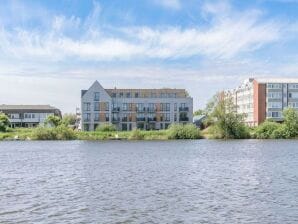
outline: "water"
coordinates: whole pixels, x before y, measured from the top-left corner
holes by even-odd
[[[81,141],[59,142],[0,142],[0,223],[123,223],[279,223],[298,223],[298,141],[259,141],[255,140],[235,141],[216,141],[200,140],[196,141],[134,142],[117,141],[111,142],[85,142]]]

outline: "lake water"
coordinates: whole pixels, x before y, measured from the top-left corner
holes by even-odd
[[[196,141],[130,142],[122,141],[98,142],[71,141],[67,142],[0,142],[0,223],[54,223],[213,223],[252,223],[273,224],[298,223],[298,141],[262,141],[254,140],[232,141],[219,141],[200,140]]]

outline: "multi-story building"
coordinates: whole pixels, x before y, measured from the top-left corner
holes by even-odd
[[[283,120],[282,111],[286,108],[294,108],[298,110],[298,79],[287,79],[283,78],[277,79],[271,79],[259,78],[261,79],[250,78],[238,87],[236,89],[225,91],[225,95],[232,97],[237,109],[237,113],[246,114],[245,122],[249,125],[254,126],[258,125],[263,122],[267,119],[271,119],[279,122]]]
[[[154,130],[165,129],[172,123],[188,123],[192,122],[193,106],[193,100],[184,89],[116,89],[104,89],[97,80],[89,89],[81,91],[82,130],[88,131],[95,130],[100,124],[109,123],[114,124],[118,130],[130,130],[135,129]]]
[[[49,116],[51,115],[55,115],[61,117],[61,113],[59,109],[56,108],[49,105],[0,105],[0,112],[5,113],[8,117],[12,128],[19,127],[34,127],[39,125],[40,124],[44,123],[45,119]]]

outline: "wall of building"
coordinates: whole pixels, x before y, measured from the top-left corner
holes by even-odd
[[[172,123],[188,123],[192,122],[193,106],[193,101],[191,97],[178,98],[160,97],[139,96],[136,98],[133,93],[128,95],[131,97],[124,97],[127,95],[125,94],[119,98],[117,94],[112,98],[103,87],[97,82],[95,82],[88,91],[83,94],[82,99],[82,129],[86,131],[96,129],[97,126],[106,123],[112,123],[116,126],[118,130],[130,130],[138,128],[143,129],[165,129]],[[99,111],[95,111],[95,107],[94,104],[98,102],[93,100],[95,92],[98,92],[100,96],[99,102],[100,104]],[[88,103],[90,104],[90,109],[85,105]],[[168,88],[166,92],[171,92]],[[169,97],[173,95],[165,95]],[[147,90],[143,92],[146,94]],[[129,93],[127,90],[125,93]]]

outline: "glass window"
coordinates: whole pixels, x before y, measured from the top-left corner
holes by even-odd
[[[94,92],[94,101],[99,101],[100,97],[100,93],[98,92]]]
[[[94,105],[94,111],[99,111],[100,109],[100,103],[99,102],[95,102]]]
[[[90,103],[83,103],[83,110],[86,111],[90,111]]]
[[[100,118],[99,113],[95,113],[94,116],[94,121],[99,121]]]
[[[108,121],[109,121],[109,113],[105,113],[105,120]]]

